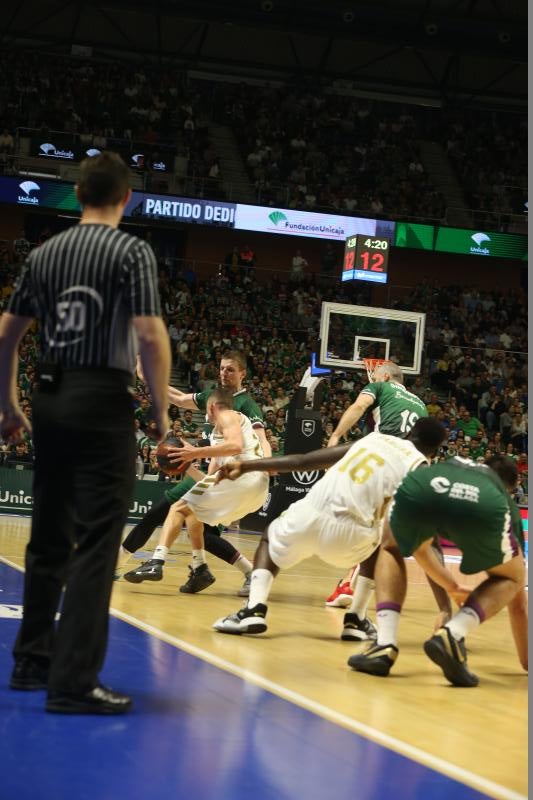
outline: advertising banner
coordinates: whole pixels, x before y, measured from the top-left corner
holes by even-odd
[[[135,171],[150,169],[157,172],[171,172],[174,162],[175,148],[163,145],[157,146],[118,140],[108,139],[106,149],[80,143],[79,136],[54,132],[40,137],[32,137],[30,147],[30,155],[44,159],[79,162],[85,158],[99,155],[104,149],[119,153],[127,165]]]
[[[76,198],[73,184],[49,179],[12,177],[0,177],[0,202],[35,207],[41,207],[59,210],[80,211],[80,207]]]
[[[358,234],[388,236],[392,237],[394,232],[394,223],[389,221],[311,212],[296,210],[237,204],[235,223],[235,228],[245,230],[339,241],[344,241],[348,236]]]
[[[33,503],[32,487],[33,475],[32,470],[23,470],[0,468],[0,514],[31,515]],[[158,503],[169,484],[165,482],[137,480],[133,499],[128,514],[128,522],[137,523],[153,505]]]
[[[435,251],[497,257],[527,260],[527,237],[516,234],[497,233],[464,229],[440,227],[436,236]]]
[[[235,214],[236,204],[224,202],[148,193],[134,192],[131,200],[126,209],[125,216],[139,216],[155,220],[162,220],[228,227],[235,227]]]
[[[342,241],[355,234],[393,241],[394,246],[470,255],[499,257],[508,259],[527,260],[528,237],[524,235],[492,232],[380,220],[266,207],[135,191],[125,210],[125,217],[224,227],[268,233]],[[37,177],[16,177],[0,176],[0,202],[34,208],[38,207],[60,211],[80,212],[80,207],[75,195],[73,183]]]
[[[433,250],[435,235],[437,230],[436,226],[424,224],[400,222],[396,222],[396,233],[394,243],[395,247],[404,247],[416,249]]]

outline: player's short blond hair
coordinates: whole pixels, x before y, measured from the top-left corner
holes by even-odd
[[[391,361],[387,361],[377,367],[374,373],[374,376],[383,374],[387,373],[390,377],[390,379],[397,383],[403,384],[404,380],[402,371],[398,365]]]

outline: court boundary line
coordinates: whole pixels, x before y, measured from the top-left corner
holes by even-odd
[[[255,672],[248,670],[168,633],[131,615],[111,607],[110,611],[111,615],[195,657],[259,687],[291,703],[355,733],[388,749],[473,788],[500,800],[528,800],[527,795],[523,795],[429,753],[368,725],[345,715],[266,678]],[[0,561],[24,574],[25,569],[4,556],[0,555]]]

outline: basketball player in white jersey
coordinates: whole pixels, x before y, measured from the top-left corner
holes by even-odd
[[[218,631],[235,634],[266,632],[267,601],[274,578],[281,569],[286,569],[313,555],[317,555],[327,562],[339,566],[348,566],[368,558],[380,545],[385,512],[395,490],[408,472],[422,465],[428,465],[428,459],[436,453],[444,437],[444,428],[433,418],[419,419],[404,440],[384,434],[374,433],[351,445],[262,460],[252,468],[283,472],[304,469],[330,468],[302,500],[296,502],[270,524],[256,551],[249,598],[246,606],[236,613],[216,621],[213,627]],[[217,479],[239,480],[253,466],[245,462],[230,461],[218,472]],[[352,639],[345,619],[345,627],[342,638]]]
[[[208,420],[214,427],[210,437],[210,445],[202,448],[202,457],[210,459],[207,476],[197,470],[198,482],[176,503],[171,506],[163,527],[163,540],[167,531],[180,529],[185,521],[192,548],[192,563],[189,580],[179,591],[188,593],[188,582],[194,581],[195,592],[212,584],[215,580],[206,563],[203,535],[203,523],[229,525],[232,520],[239,519],[261,507],[267,498],[269,483],[268,475],[263,471],[247,470],[235,483],[227,482],[216,483],[216,472],[231,458],[239,459],[237,463],[259,462],[263,455],[263,449],[249,419],[244,414],[232,410],[233,394],[224,389],[217,389],[208,397],[206,411]],[[173,448],[168,459],[174,462],[190,462],[198,458],[198,448],[187,445],[181,448]],[[154,558],[158,557],[156,548]]]

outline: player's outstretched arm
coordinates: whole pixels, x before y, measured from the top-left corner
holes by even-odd
[[[520,663],[524,670],[528,671],[528,601],[525,589],[521,588],[508,605],[508,609],[511,628],[518,656]]]
[[[327,446],[331,448],[336,447],[344,434],[359,421],[359,420],[372,405],[375,399],[372,395],[361,392],[353,403],[344,413],[329,440]]]
[[[169,385],[167,388],[168,398],[169,403],[185,409],[197,410],[197,405],[194,400],[194,395],[191,393],[187,394],[176,388]]]
[[[413,556],[431,579],[445,590],[448,594],[458,605],[462,605],[470,594],[472,590],[471,588],[457,583],[453,575],[440,561],[433,547],[433,540],[428,538],[419,548],[413,552]]]
[[[452,615],[452,608],[449,596],[445,590],[426,573],[426,577],[430,586],[439,610],[437,617],[434,624],[434,631],[436,631],[449,621]],[[444,566],[444,558],[442,549],[436,537],[432,542],[432,548],[441,565]]]
[[[295,454],[277,457],[260,459],[242,462],[240,464],[240,474],[253,471],[282,472],[290,472],[299,469],[323,469],[331,466],[339,460],[349,449],[352,445],[343,445],[335,448],[326,448],[308,453],[304,454]],[[235,480],[229,469],[224,476]],[[227,466],[233,463],[229,462]]]

